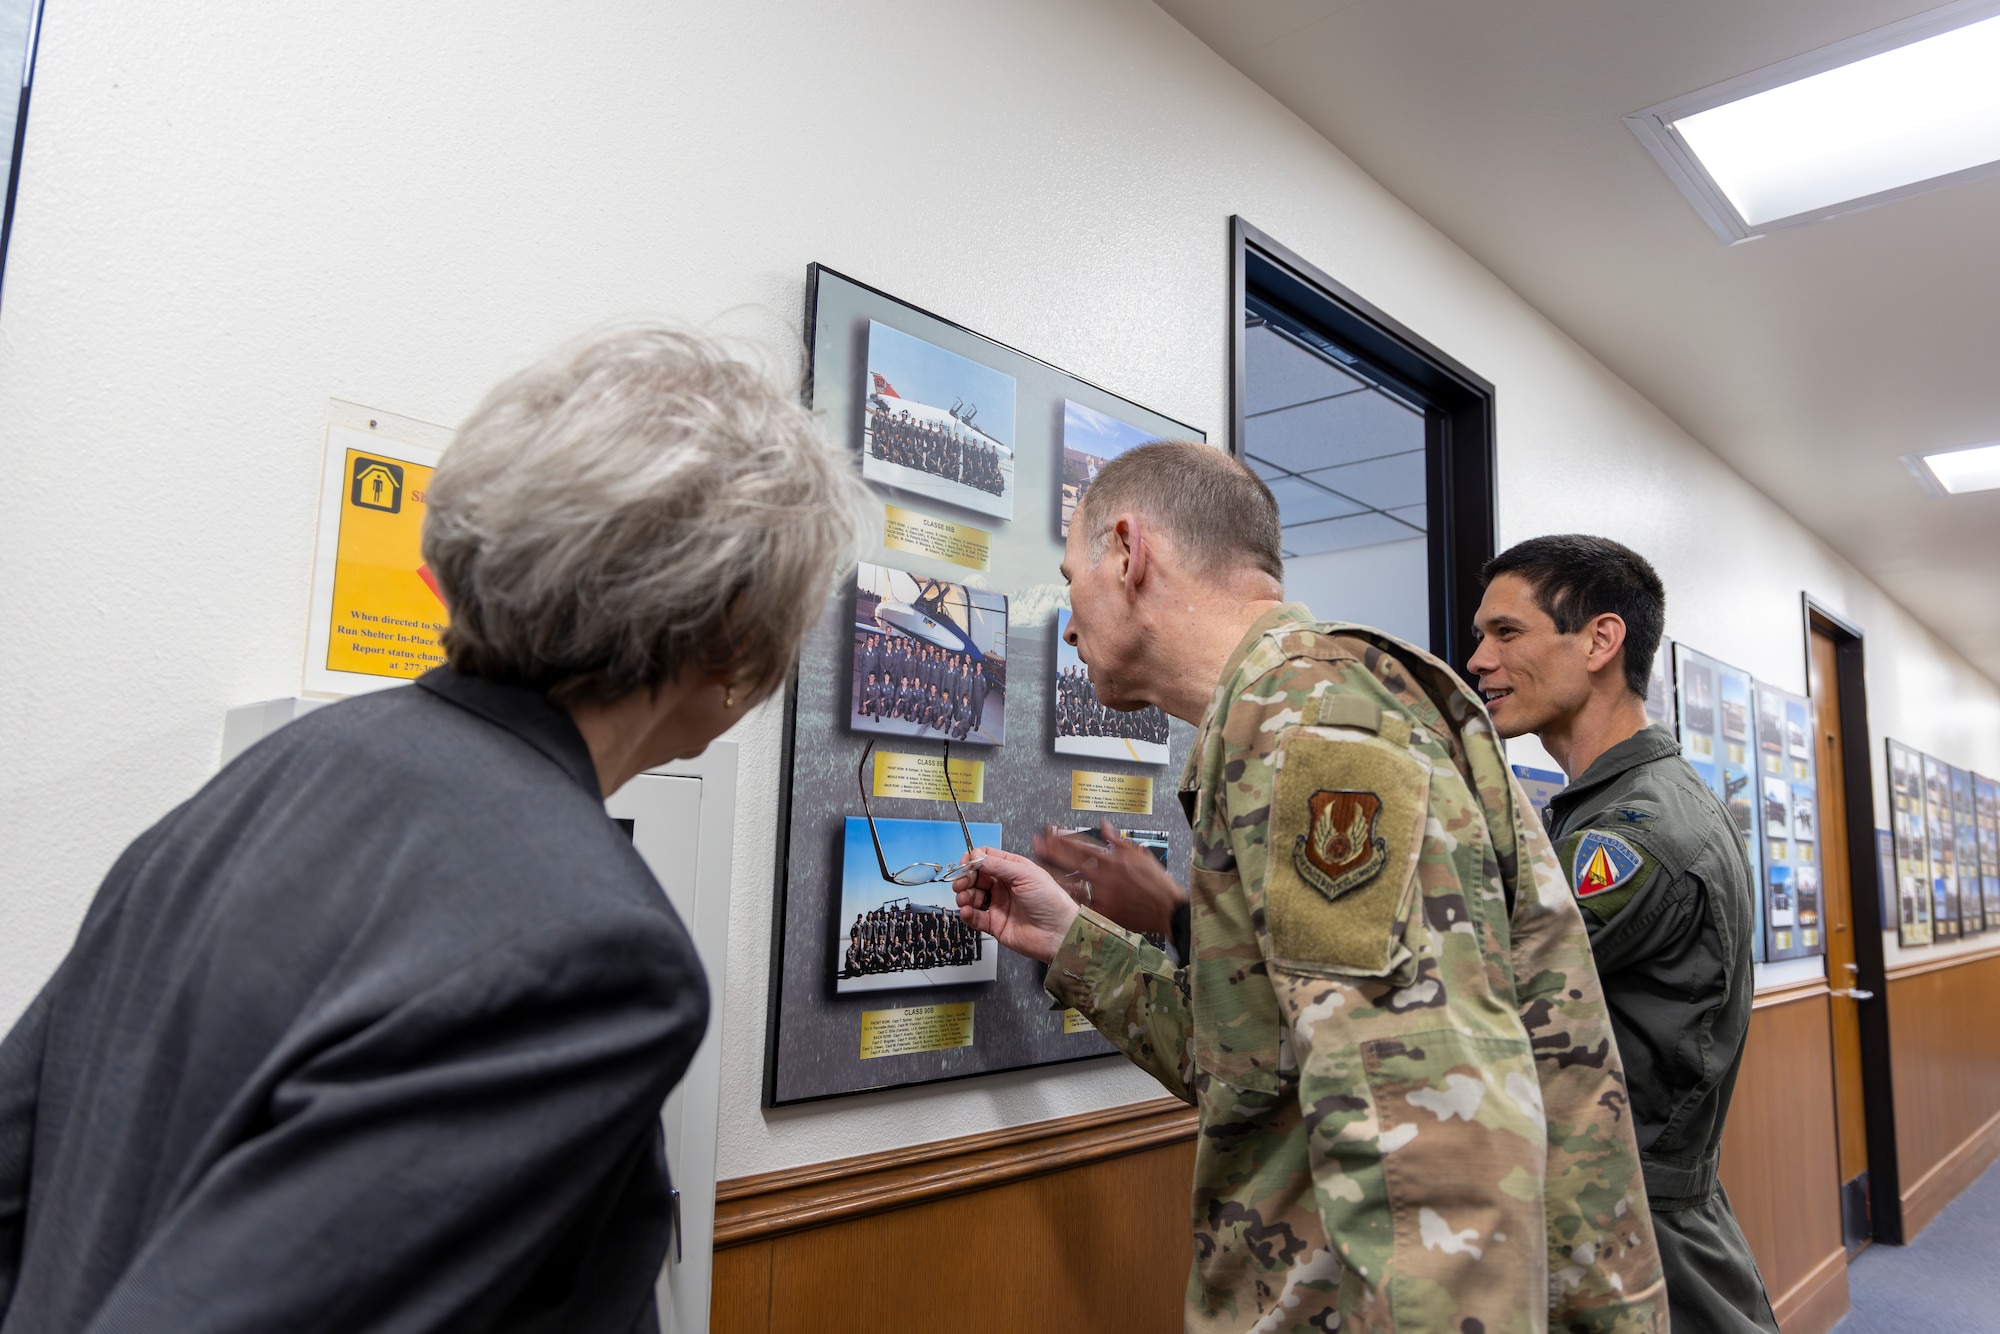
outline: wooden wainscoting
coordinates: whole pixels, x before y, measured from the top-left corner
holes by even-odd
[[[1758,996],[1722,1146],[1721,1174],[1736,1215],[1756,1257],[1784,1334],[1825,1334],[1848,1311],[1849,1303],[1841,1223],[1829,999],[1824,981]]]
[[[1906,1238],[1913,1240],[1938,1213],[2000,1156],[2000,1021],[2000,946],[1971,956],[1905,965],[1888,971],[1888,994],[1897,1137]]]
[[[1190,1205],[1196,1114],[1177,1100],[1165,1099],[1006,1130],[719,1183],[711,1326],[714,1334],[837,1334],[894,1330],[914,1334],[1017,1334],[1024,1330],[1178,1331],[1191,1252]]]

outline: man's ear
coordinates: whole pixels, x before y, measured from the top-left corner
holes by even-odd
[[[1593,618],[1587,628],[1586,669],[1593,673],[1604,671],[1621,661],[1626,635],[1626,626],[1621,616],[1614,613],[1603,613]]]
[[[1139,517],[1129,513],[1119,515],[1113,526],[1113,550],[1124,563],[1122,582],[1129,600],[1134,597],[1149,575],[1152,559],[1149,537]]]

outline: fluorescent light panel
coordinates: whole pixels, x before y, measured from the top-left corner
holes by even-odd
[[[1746,222],[1754,226],[2000,161],[2000,19],[1995,17],[1675,121],[1675,127]]]
[[[2000,169],[2000,4],[1955,4],[1626,117],[1628,124],[1719,234],[1731,242],[1914,192],[1946,180]]]
[[[1918,459],[1944,493],[1955,494],[2000,489],[2000,442],[1962,450],[1921,455]]]

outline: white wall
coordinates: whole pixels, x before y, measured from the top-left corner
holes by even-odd
[[[224,708],[298,689],[325,403],[333,395],[433,422],[455,423],[499,375],[582,328],[615,316],[673,314],[796,347],[805,264],[817,259],[1214,433],[1226,422],[1227,216],[1238,211],[1500,386],[1502,540],[1560,527],[1609,532],[1653,554],[1673,591],[1670,632],[1780,685],[1803,686],[1799,593],[1805,587],[1870,631],[1874,726],[1955,761],[2000,773],[2000,692],[1484,271],[1156,9],[1140,0],[681,4],[209,5],[194,13],[68,0],[48,14],[0,333],[0,945],[0,1022],[10,1021],[61,957],[95,885],[125,843],[213,772]],[[779,749],[775,710],[744,723],[720,1171],[734,1175],[1152,1096],[1150,1081],[1111,1061],[763,1115],[758,1109]],[[937,181],[885,203],[884,178]]]

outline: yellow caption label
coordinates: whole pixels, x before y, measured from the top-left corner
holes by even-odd
[[[1763,759],[1766,770],[1774,774],[1779,774],[1782,770],[1782,759],[1779,755],[1766,754]]]
[[[872,797],[900,797],[950,802],[954,794],[961,805],[983,802],[984,761],[952,760],[948,788],[942,757],[879,751],[874,753]]]
[[[1781,862],[1787,860],[1787,844],[1782,841],[1772,840],[1769,845],[1770,859]]]
[[[991,534],[984,530],[893,505],[885,505],[884,545],[891,549],[925,555],[970,569],[984,571],[990,569]]]
[[[1083,1032],[1095,1032],[1095,1028],[1081,1012],[1074,1008],[1068,1008],[1063,1013],[1063,1031],[1065,1035]]]
[[[413,678],[445,661],[439,639],[447,621],[446,609],[428,577],[421,552],[421,535],[432,468],[350,449],[345,451],[343,493],[339,513],[327,669],[382,677]]]
[[[1151,777],[1072,770],[1071,809],[1130,814],[1150,814],[1153,806],[1154,781]]]
[[[860,1058],[864,1059],[967,1047],[973,1045],[975,1001],[954,1004],[907,1007],[863,1012],[860,1042]]]

